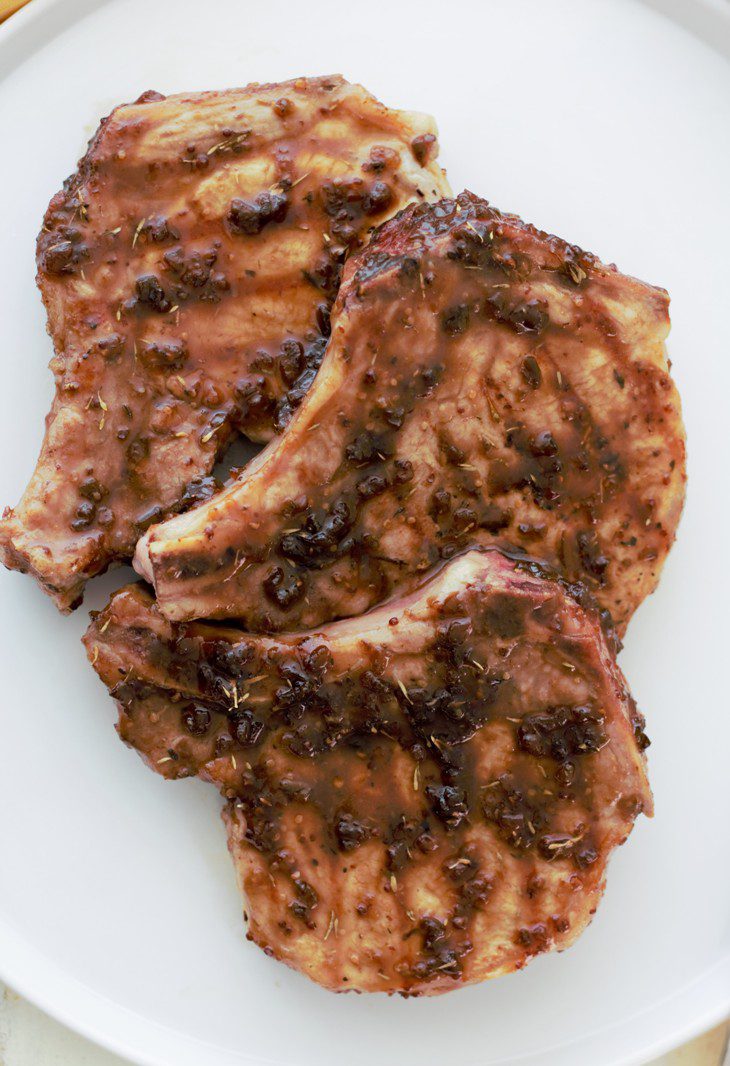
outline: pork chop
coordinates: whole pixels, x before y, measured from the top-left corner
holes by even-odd
[[[349,260],[333,312],[331,340],[314,387],[284,435],[272,444],[220,495],[182,516],[153,527],[138,546],[135,566],[155,587],[160,608],[169,618],[234,617],[256,631],[292,630],[359,613],[471,543],[508,545],[548,562],[570,579],[586,583],[622,632],[635,608],[655,587],[679,520],[685,489],[684,435],[679,398],[669,373],[664,343],[669,327],[667,294],[604,265],[592,256],[464,193],[455,200],[410,207],[382,227],[363,251]]]
[[[410,595],[364,615],[303,634],[268,638],[206,623],[170,624],[141,585],[123,588],[94,620],[85,639],[90,660],[120,706],[119,733],[157,772],[170,779],[198,775],[216,784],[224,797],[229,843],[250,918],[248,938],[329,989],[434,994],[519,968],[540,952],[568,947],[591,919],[603,890],[607,860],[613,848],[625,840],[639,811],[651,812],[651,796],[645,774],[642,723],[593,610],[581,608],[562,585],[493,550],[468,552],[445,565]]]
[[[38,241],[38,278],[56,354],[51,364],[57,387],[37,468],[20,503],[0,523],[0,551],[7,567],[31,572],[64,611],[79,603],[85,580],[130,555],[141,532],[153,522],[210,495],[215,486],[204,480],[235,432],[263,442],[284,427],[312,381],[321,360],[344,256],[365,239],[370,228],[415,198],[436,198],[449,190],[437,164],[433,121],[425,117],[387,109],[361,87],[331,77],[164,98],[153,92],[105,118],[75,173],[51,202]]]

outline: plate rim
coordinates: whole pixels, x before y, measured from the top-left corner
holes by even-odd
[[[214,1051],[220,1056],[216,1066],[282,1066],[282,1061],[236,1052],[187,1035],[181,1043],[179,1031],[152,1020],[112,1000],[64,973],[63,969],[0,919],[0,979],[22,997],[74,1032],[138,1066],[169,1066],[171,1049],[175,1053],[175,1066],[200,1066],[200,1051]],[[730,1013],[730,953],[718,960],[695,979],[646,1009],[595,1030],[566,1044],[555,1045],[510,1060],[514,1066],[581,1066],[590,1050],[592,1066],[640,1066],[681,1045],[724,1021]],[[681,1007],[675,1013],[677,1022],[669,1033],[660,1030],[670,1004],[691,998],[704,1006],[695,1010],[684,1008],[686,1016],[682,1021]],[[112,1032],[98,1020],[99,1013],[123,1016],[135,1030],[126,1039],[119,1030]],[[632,1028],[642,1018],[647,1031],[639,1047],[632,1038]],[[36,971],[32,977],[22,971],[27,970],[45,961],[46,971]],[[142,1048],[138,1041],[153,1036],[155,1047]],[[16,961],[15,978],[7,976]],[[604,1051],[597,1053],[596,1044],[600,1039]],[[472,1060],[464,1066],[480,1066],[478,1061]],[[180,1045],[171,1048],[171,1039]]]
[[[232,1051],[183,1034],[117,1003],[74,978],[0,917],[0,981],[68,1029],[138,1066],[169,1066],[171,1050],[177,1066],[200,1066],[199,1052],[215,1050],[220,1055],[217,1066],[281,1066],[281,1061]],[[593,1031],[566,1044],[556,1045],[509,1060],[516,1066],[572,1066],[585,1061],[580,1052],[589,1052],[594,1066],[637,1066],[674,1049],[730,1017],[730,952],[691,981],[649,1007]],[[88,14],[109,4],[112,0],[34,0],[0,26],[0,58],[12,60],[0,76],[1,82],[61,30],[66,30]],[[636,0],[699,39],[730,62],[730,3],[726,0]],[[666,1018],[668,1006],[676,1002],[672,1032],[662,1034],[657,1024]],[[100,1016],[115,1014],[118,1020],[115,1028],[106,1027]],[[639,1048],[631,1037],[639,1020],[643,1026]],[[603,1057],[597,1058],[596,1044],[599,1037],[603,1040]],[[134,1033],[122,1036],[125,1020]],[[13,56],[13,44],[18,45],[18,53]],[[612,1050],[605,1042],[612,1039]]]

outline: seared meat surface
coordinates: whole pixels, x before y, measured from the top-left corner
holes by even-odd
[[[641,600],[654,589],[679,520],[685,489],[684,436],[679,399],[669,371],[663,343],[669,328],[667,294],[604,265],[593,256],[498,211],[468,192],[457,199],[410,207],[380,228],[368,246],[348,261],[332,317],[332,335],[316,383],[285,434],[255,459],[235,483],[204,505],[152,528],[138,546],[135,565],[155,586],[160,608],[169,618],[236,617],[254,631],[290,630],[358,614],[397,589],[405,590],[429,567],[474,543],[506,545],[547,562],[568,579],[588,585],[621,632]]]
[[[569,945],[591,919],[601,895],[609,853],[625,840],[639,811],[651,812],[651,796],[645,776],[642,723],[602,633],[597,612],[581,607],[560,583],[545,579],[532,567],[491,550],[469,552],[447,563],[409,596],[392,601],[356,620],[338,622],[309,633],[268,638],[206,623],[170,624],[142,586],[128,586],[96,617],[85,639],[91,662],[120,705],[119,734],[168,779],[197,775],[214,782],[223,794],[229,841],[250,919],[248,936],[264,949],[330,989],[434,994],[521,967],[535,954]]]
[[[262,442],[284,427],[312,381],[322,356],[343,260],[375,226],[413,199],[442,197],[449,189],[435,159],[436,143],[431,119],[387,109],[361,87],[332,77],[165,98],[153,93],[116,110],[102,123],[78,169],[51,202],[38,241],[38,277],[56,353],[52,365],[57,388],[38,465],[20,504],[0,524],[0,550],[7,566],[32,573],[65,611],[79,603],[85,581],[114,561],[129,557],[140,534],[153,522],[210,495],[215,486],[205,479],[235,431]]]

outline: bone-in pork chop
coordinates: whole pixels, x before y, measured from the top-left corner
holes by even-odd
[[[214,486],[204,480],[235,431],[262,442],[284,427],[312,381],[322,356],[344,256],[366,238],[369,229],[414,199],[443,196],[449,189],[435,160],[436,144],[431,119],[387,109],[362,88],[333,77],[163,98],[151,93],[105,118],[76,172],[50,204],[38,242],[38,275],[55,349],[56,394],[38,464],[20,504],[0,523],[0,551],[8,567],[31,572],[65,611],[79,602],[86,579],[132,554],[137,538],[150,524],[210,494]]]
[[[168,779],[197,775],[215,783],[223,794],[230,847],[250,919],[248,936],[265,950],[330,989],[433,994],[520,968],[535,954],[568,946],[589,922],[602,893],[608,854],[625,840],[639,811],[651,812],[651,798],[644,770],[642,721],[604,639],[596,612],[581,608],[563,588],[494,550],[469,552],[447,564],[409,597],[391,602],[358,619],[338,622],[307,634],[265,637],[204,623],[170,624],[141,585],[127,587],[96,617],[85,639],[91,662],[120,705],[119,734]]]
[[[154,527],[138,547],[136,567],[154,583],[161,610],[172,619],[234,616],[256,631],[291,630],[357,614],[472,542],[512,546],[551,564],[568,579],[586,583],[622,632],[634,609],[655,586],[679,520],[685,488],[684,435],[678,395],[669,374],[664,342],[669,326],[667,294],[602,264],[595,257],[498,211],[469,193],[434,205],[412,206],[381,227],[365,250],[349,260],[332,317],[332,337],[314,387],[287,430],[224,492],[189,513]]]

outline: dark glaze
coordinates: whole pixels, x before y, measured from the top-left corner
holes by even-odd
[[[180,510],[185,484],[208,473],[236,432],[262,442],[284,429],[312,382],[323,357],[332,306],[346,255],[366,238],[370,229],[414,198],[434,198],[448,189],[435,163],[417,164],[411,144],[418,126],[406,115],[386,109],[361,88],[334,77],[169,98],[154,93],[115,110],[101,125],[78,168],[49,206],[37,245],[38,275],[57,355],[53,362],[57,392],[38,469],[22,502],[0,527],[6,565],[33,571],[63,609],[76,605],[86,578],[130,555],[139,536],[150,524]],[[99,499],[90,501],[81,489],[89,477],[99,485]]]
[[[471,553],[445,566],[406,602],[395,602],[351,624],[336,624],[311,635],[271,639],[204,624],[170,627],[139,586],[123,590],[95,620],[86,638],[90,658],[121,707],[119,731],[159,773],[175,778],[198,774],[217,783],[227,801],[229,828],[257,942],[329,987],[429,993],[523,965],[533,954],[571,942],[595,908],[608,852],[626,837],[636,813],[651,806],[638,747],[632,733],[630,698],[594,615],[583,610],[557,584],[521,571],[503,555]],[[343,942],[323,943],[335,917]],[[419,903],[419,886],[429,884],[431,904]]]
[[[666,294],[602,265],[595,257],[533,228],[466,193],[435,205],[414,206],[381,227],[367,248],[350,260],[333,316],[333,333],[324,366],[308,404],[264,462],[200,511],[154,529],[137,556],[141,572],[153,578],[162,610],[171,617],[239,617],[254,630],[289,630],[356,613],[472,543],[497,544],[540,558],[570,581],[587,585],[622,632],[634,608],[653,587],[674,536],[684,494],[684,438],[677,394],[669,377],[662,344],[668,325]]]

